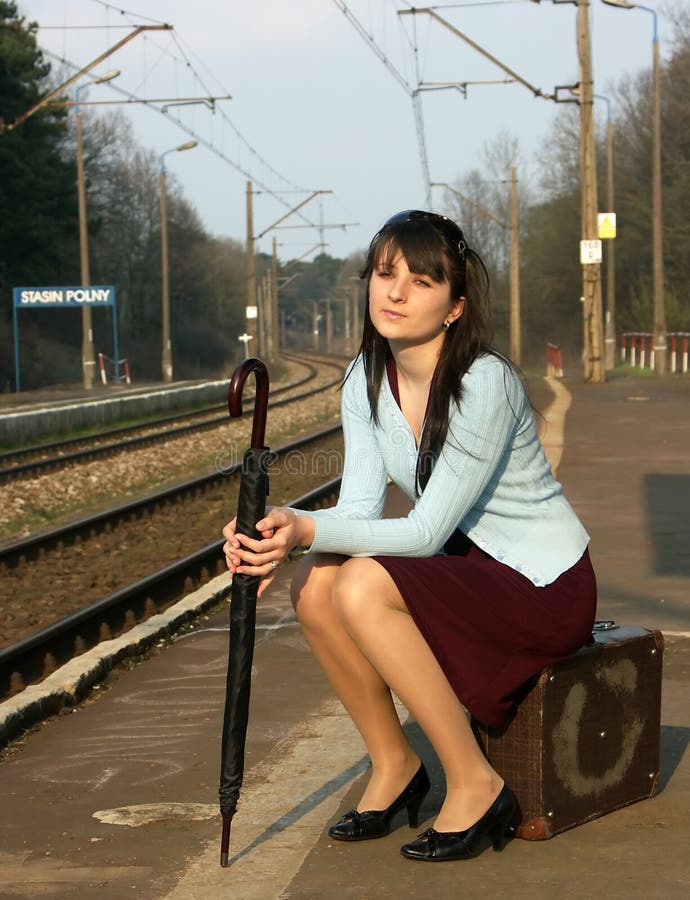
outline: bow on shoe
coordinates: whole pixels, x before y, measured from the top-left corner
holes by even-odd
[[[354,809],[344,814],[329,830],[329,835],[336,840],[353,841],[367,840],[386,836],[390,831],[390,822],[381,811],[366,811],[360,812]]]
[[[401,853],[409,859],[429,861],[454,860],[468,859],[477,856],[491,846],[498,852],[514,834],[513,821],[518,813],[517,800],[505,783],[499,794],[484,815],[475,823],[464,831],[454,832],[439,832],[432,828],[427,829],[414,841],[401,847]]]

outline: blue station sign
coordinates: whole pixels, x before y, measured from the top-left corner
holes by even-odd
[[[115,287],[111,285],[95,285],[91,286],[60,286],[38,287],[13,287],[13,299],[15,308],[35,308],[98,307],[115,306]]]
[[[116,373],[119,359],[117,323],[116,291],[113,285],[79,285],[75,286],[53,286],[13,287],[13,323],[15,370],[15,390],[20,392],[19,331],[19,310],[84,308],[94,309],[103,307],[112,309],[113,341]]]

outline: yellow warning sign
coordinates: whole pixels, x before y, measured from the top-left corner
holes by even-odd
[[[616,214],[612,212],[598,213],[598,235],[600,239],[611,239],[616,237]]]

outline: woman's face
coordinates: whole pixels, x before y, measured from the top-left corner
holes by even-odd
[[[396,254],[384,254],[372,271],[369,283],[369,312],[372,323],[380,335],[388,340],[393,350],[409,346],[437,342],[440,346],[444,337],[443,323],[451,323],[461,315],[464,305],[464,298],[452,300],[450,294],[450,284],[446,281],[438,282],[426,274],[411,272],[403,255],[399,250]]]

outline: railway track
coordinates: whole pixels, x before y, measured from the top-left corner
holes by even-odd
[[[7,614],[27,609],[26,637],[0,650],[0,701],[45,677],[51,671],[105,638],[118,635],[171,605],[203,581],[223,570],[221,547],[220,528],[236,510],[241,461],[223,471],[211,473],[157,493],[0,548],[0,568],[3,578]],[[294,496],[296,483],[315,492],[300,498],[300,503],[319,504],[336,493],[340,474],[329,471],[341,458],[341,426],[334,426],[276,448],[270,472],[270,503],[285,504]],[[75,609],[55,622],[55,610],[62,609],[70,597]],[[162,566],[151,564],[157,556]]]
[[[201,583],[206,583],[212,575],[224,570],[220,538],[171,564],[107,596],[44,628],[0,652],[0,702],[20,693],[30,684],[39,682],[60,666],[84,653],[101,642],[122,634],[176,603]],[[40,698],[34,697],[0,721],[0,750],[22,731],[64,708],[66,703],[83,699],[94,684],[102,679],[110,668],[128,656],[141,655],[151,644],[169,636],[225,599],[231,590],[229,585],[208,599],[207,604],[183,611],[167,622],[164,629],[158,628],[132,642],[108,658],[105,654],[97,666],[82,674],[69,697],[61,691],[50,691]],[[338,477],[289,502],[307,510],[317,508],[335,500],[340,484]]]
[[[108,638],[120,636],[174,604],[224,569],[219,530],[236,509],[241,449],[234,460],[224,456],[222,467],[112,508],[0,546],[0,575],[3,585],[3,618],[0,622],[0,702],[21,694],[27,686],[37,686],[54,670]],[[298,491],[308,492],[294,502],[307,508],[331,502],[337,494],[343,442],[339,424],[273,448],[269,503],[289,503]],[[345,361],[313,358],[313,362],[337,367],[338,378],[316,389],[272,403],[272,407],[300,401],[310,410],[306,418],[298,412],[286,434],[299,422],[317,422],[312,396],[340,382]],[[6,723],[0,723],[0,745],[8,738]],[[227,447],[227,432],[220,432],[219,443]],[[87,486],[92,476],[76,474]],[[227,413],[218,418],[227,426]],[[131,446],[125,440],[123,457]],[[72,467],[71,473],[81,473],[81,467]],[[171,615],[178,618],[179,604]]]
[[[228,421],[224,403],[192,412],[183,413],[109,430],[88,436],[61,440],[56,442],[21,449],[0,454],[0,484],[19,478],[30,478],[42,473],[55,471],[69,464],[80,463],[167,441],[172,438],[215,428]],[[289,394],[279,399],[271,399],[270,408],[275,408],[312,397],[321,391],[338,383],[343,373],[343,362],[332,358],[315,357],[305,358],[286,354],[284,357],[307,366],[307,374],[296,382],[273,390],[272,395]],[[318,365],[337,369],[337,376],[331,381],[295,395],[294,391],[318,378]]]

